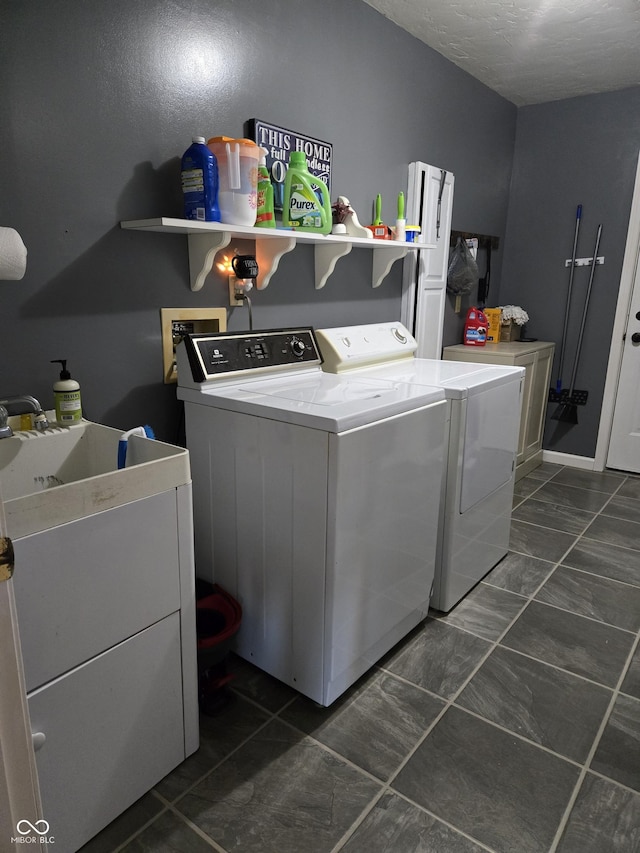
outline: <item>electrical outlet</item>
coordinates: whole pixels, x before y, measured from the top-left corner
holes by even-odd
[[[245,300],[236,297],[237,291],[237,284],[238,280],[236,276],[230,274],[229,279],[229,303],[231,307],[242,306]]]
[[[227,313],[225,308],[161,308],[164,383],[168,384],[177,382],[177,373],[175,357],[175,349],[184,334],[195,332],[219,332],[226,331]]]

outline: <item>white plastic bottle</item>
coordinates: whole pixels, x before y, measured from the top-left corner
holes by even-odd
[[[56,421],[62,425],[68,425],[82,421],[81,391],[79,383],[73,379],[66,367],[66,360],[58,360],[51,360],[51,363],[60,363],[62,367],[58,381],[54,383],[53,387],[55,402]]]

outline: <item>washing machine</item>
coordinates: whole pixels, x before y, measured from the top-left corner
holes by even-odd
[[[239,655],[320,704],[327,706],[427,615],[435,571],[440,489],[444,470],[446,399],[443,389],[324,373],[313,328],[188,335],[177,349],[178,397],[184,401],[186,438],[192,467],[196,571],[199,577],[219,584],[242,604],[243,615],[235,649]]]
[[[415,358],[417,342],[401,323],[391,323],[317,330],[317,338],[324,360],[323,369],[338,375],[364,376],[408,384],[413,387],[436,386],[444,390],[447,400],[447,448],[438,538],[435,581],[431,607],[446,613],[504,557],[508,550],[524,372],[523,368],[494,366]]]

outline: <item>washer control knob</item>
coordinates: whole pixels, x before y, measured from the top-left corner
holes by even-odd
[[[305,342],[298,338],[293,338],[290,344],[290,347],[293,354],[298,357],[302,357],[306,351],[306,347]]]
[[[408,340],[406,336],[402,334],[398,328],[394,327],[392,330],[392,332],[395,337],[399,342],[403,344],[407,343]]]
[[[633,343],[640,343],[640,333],[633,333],[631,337]]]

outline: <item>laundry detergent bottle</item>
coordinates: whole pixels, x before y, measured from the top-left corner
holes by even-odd
[[[309,172],[304,152],[295,151],[290,154],[288,168],[284,183],[283,210],[283,226],[302,231],[329,234],[332,227],[332,212],[328,189],[323,181]],[[319,197],[313,188],[318,187]]]
[[[486,346],[486,341],[488,324],[488,320],[484,312],[476,307],[470,307],[467,313],[464,329],[464,344],[470,346]]]
[[[181,179],[184,207],[184,218],[191,220],[219,222],[221,218],[218,203],[218,167],[216,158],[205,143],[204,137],[194,136],[191,145],[184,154],[181,161]]]

